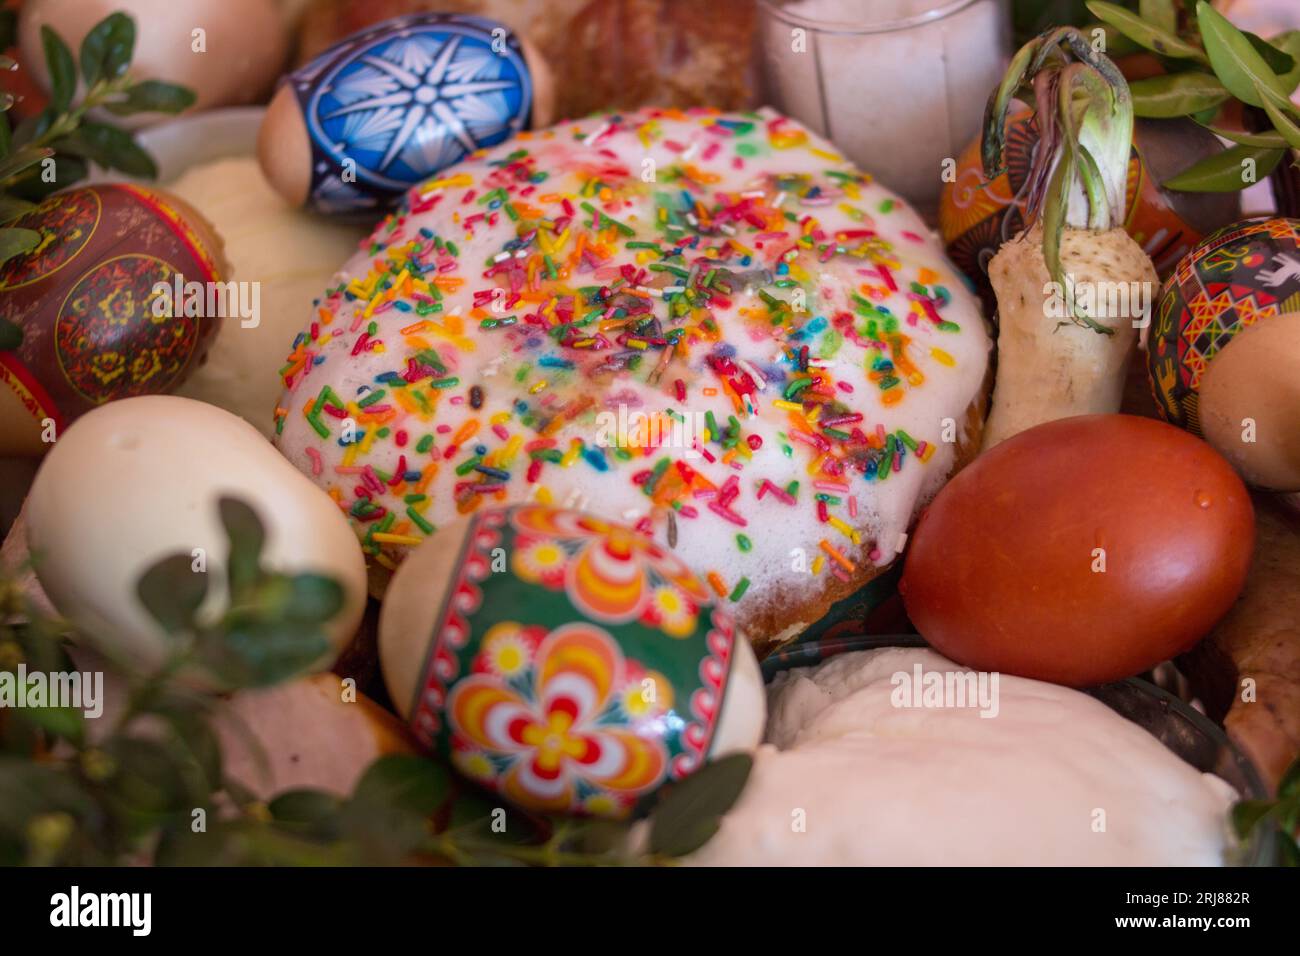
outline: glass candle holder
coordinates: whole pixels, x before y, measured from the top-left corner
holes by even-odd
[[[933,223],[947,160],[953,161],[979,131],[987,98],[1002,76],[1010,57],[1010,21],[1004,0],[759,0],[763,79],[768,102],[831,140],[848,158],[913,204]]]

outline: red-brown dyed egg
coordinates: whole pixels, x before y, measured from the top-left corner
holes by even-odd
[[[155,307],[160,288],[219,283],[230,277],[220,239],[210,225],[187,204],[159,190],[124,184],[85,186],[57,193],[5,226],[31,230],[41,237],[35,248],[0,263],[0,316],[22,331],[18,347],[0,350],[0,455],[40,455],[76,417],[110,400],[171,391],[202,361],[221,319],[178,307],[174,317]]]
[[[953,478],[923,514],[912,537],[900,590],[913,624],[936,650],[968,666],[1076,686],[1089,686],[1136,674],[1193,646],[1229,608],[1245,584],[1254,538],[1254,514],[1247,490],[1230,465],[1202,440],[1165,423],[1127,415],[1092,415],[1055,421],[1032,428],[994,447]]]

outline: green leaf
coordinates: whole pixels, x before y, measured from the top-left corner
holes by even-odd
[[[1213,107],[1190,114],[1190,118],[1195,122],[1201,125],[1205,126],[1213,122],[1219,111],[1219,107]]]
[[[583,854],[614,858],[627,853],[630,842],[630,829],[627,824],[610,820],[590,820],[575,824],[566,845]]]
[[[74,742],[80,742],[83,738],[85,726],[85,717],[82,710],[72,707],[29,707],[21,711],[22,718],[50,734]]]
[[[492,798],[484,791],[459,781],[454,784],[453,793],[446,808],[440,808],[435,819],[441,824],[445,815],[443,832],[461,834],[469,833],[484,840],[511,845],[535,844],[542,836],[539,826],[540,818],[532,817],[503,804],[500,798]],[[499,816],[498,811],[503,811],[504,817]],[[496,826],[498,819],[502,825]]]
[[[54,155],[54,150],[47,147],[36,148],[29,145],[20,148],[0,163],[0,182],[14,177],[47,158]]]
[[[158,561],[143,574],[137,584],[137,595],[146,609],[165,631],[175,633],[194,627],[195,614],[207,595],[208,583],[206,572],[193,570],[191,557],[186,554],[174,554]]]
[[[218,502],[220,519],[229,541],[228,568],[227,572],[232,599],[236,604],[247,600],[260,574],[260,560],[265,541],[264,526],[255,511],[245,501],[224,495]]]
[[[136,37],[135,24],[131,17],[121,12],[116,12],[105,17],[88,32],[83,40],[80,51],[80,59],[83,78],[88,88],[102,79],[113,80],[124,75],[131,61]]]
[[[332,839],[337,837],[341,830],[339,815],[343,804],[336,795],[323,791],[303,788],[284,792],[276,797],[269,803],[268,808],[276,823],[295,833],[322,839]]]
[[[190,812],[196,805],[190,784],[176,753],[163,742],[132,737],[117,737],[110,741],[103,749],[116,764],[116,769],[106,786],[109,798],[117,810],[138,826],[156,825],[159,816]]]
[[[334,617],[343,606],[344,594],[341,586],[330,578],[310,572],[291,576],[276,575],[271,578],[264,593],[262,611],[269,616],[295,622],[308,623],[325,623]]]
[[[982,168],[987,179],[993,180],[1004,171],[1004,152],[1008,109],[1024,83],[1037,49],[1034,42],[1023,45],[1013,56],[1009,66],[1000,83],[991,93],[985,108],[981,146]]]
[[[173,710],[163,715],[171,727],[177,744],[186,751],[196,767],[203,774],[202,787],[205,792],[211,792],[222,785],[222,755],[220,742],[210,723],[202,714],[186,710]]]
[[[1218,106],[1230,98],[1231,94],[1215,76],[1200,71],[1161,75],[1130,82],[1129,86],[1133,101],[1134,112],[1138,117],[1169,118],[1192,114]]]
[[[1071,313],[1071,320],[1080,325],[1089,327],[1100,334],[1114,335],[1114,331],[1099,323],[1077,307],[1072,294],[1073,287],[1064,272],[1060,256],[1062,234],[1065,227],[1069,193],[1075,176],[1076,163],[1073,150],[1066,150],[1060,157],[1049,181],[1042,219],[1043,229],[1043,256],[1050,277],[1065,293],[1066,304]]]
[[[1215,135],[1239,144],[1263,147],[1270,149],[1288,149],[1288,144],[1281,134],[1273,130],[1252,133],[1215,126],[1208,123],[1202,123],[1203,127]]]
[[[1102,42],[1106,55],[1113,60],[1142,52],[1143,48],[1130,39],[1113,26],[1109,24],[1094,20],[1081,27],[1081,32],[1090,37],[1095,36],[1095,31],[1100,30],[1104,35]]]
[[[1300,758],[1297,758],[1282,775],[1277,787],[1277,794],[1280,799],[1300,798]]]
[[[71,51],[60,37],[48,25],[41,25],[41,35],[44,55],[51,82],[51,104],[57,112],[66,112],[70,107],[77,84],[76,68]]]
[[[247,862],[242,855],[235,829],[222,821],[209,819],[205,832],[194,832],[187,821],[177,821],[162,826],[152,862],[155,867],[237,866]]]
[[[390,865],[401,861],[427,841],[431,833],[431,817],[444,803],[451,791],[450,775],[444,766],[422,757],[411,755],[388,755],[377,760],[366,770],[343,810],[341,822],[350,842],[358,848],[365,862]]]
[[[1265,112],[1276,130],[1286,141],[1290,147],[1300,149],[1300,127],[1284,108],[1280,107],[1274,99],[1273,91],[1257,83],[1256,90],[1261,98]]]
[[[1284,150],[1245,145],[1237,145],[1205,158],[1161,184],[1166,189],[1188,192],[1229,192],[1244,189],[1270,174],[1284,155]],[[1255,162],[1254,180],[1248,182],[1245,178],[1243,162],[1252,158]]]
[[[1193,45],[1184,41],[1174,33],[1167,31],[1147,22],[1133,12],[1115,4],[1098,0],[1089,0],[1086,7],[1098,18],[1114,27],[1130,39],[1147,49],[1167,57],[1195,60],[1204,64],[1209,62],[1205,53]]]
[[[36,814],[62,811],[71,813],[87,825],[96,824],[100,816],[89,794],[82,788],[81,781],[62,764],[36,763],[27,758],[0,754],[0,834],[22,834],[29,819]]]
[[[1140,17],[1158,29],[1171,34],[1177,34],[1177,12],[1172,0],[1140,0],[1138,9]]]
[[[1289,71],[1273,71],[1279,73],[1279,80],[1283,88],[1289,91],[1288,95],[1300,85],[1300,30],[1290,30],[1273,37],[1268,44],[1289,56],[1294,64]]]
[[[1236,802],[1231,809],[1231,820],[1234,830],[1239,838],[1245,839],[1258,824],[1275,806],[1274,802],[1265,800],[1249,800]]]
[[[157,170],[149,154],[136,144],[131,133],[108,124],[86,121],[76,130],[58,141],[58,149],[89,159],[105,169],[115,169],[134,177],[150,179],[157,177]]]
[[[32,211],[37,208],[35,204],[14,197],[0,195],[0,223],[7,222]]]
[[[13,131],[13,145],[21,146],[43,135],[49,130],[59,113],[52,106],[48,106],[35,116],[30,116],[19,122]]]
[[[1208,4],[1201,0],[1197,5],[1198,20],[1208,56],[1216,74],[1227,89],[1238,99],[1253,106],[1262,107],[1262,100],[1255,87],[1256,83],[1267,85],[1283,96],[1287,95],[1283,85],[1248,38]]]
[[[118,115],[129,115],[142,112],[159,112],[169,114],[176,114],[195,104],[196,96],[190,89],[177,85],[154,80],[146,80],[131,87],[126,91],[124,99],[106,103],[106,108],[111,112]]]
[[[1269,70],[1281,79],[1292,71],[1297,65],[1295,60],[1291,54],[1255,34],[1248,31],[1241,31],[1251,45],[1264,61]]]
[[[22,344],[24,336],[21,327],[6,318],[0,318],[0,351],[13,351],[19,348]]]
[[[233,687],[257,687],[275,684],[300,674],[321,663],[330,649],[330,643],[318,627],[299,622],[267,620],[243,614],[227,616],[223,630],[201,633],[198,650],[200,662],[216,677]]]
[[[1300,867],[1300,845],[1289,834],[1279,833],[1280,866],[1293,868]]]
[[[36,247],[40,241],[40,233],[35,230],[12,227],[8,228],[0,228],[0,262],[27,252]]]
[[[42,191],[45,195],[68,187],[85,178],[88,173],[88,167],[86,161],[74,155],[58,153],[55,157],[55,161],[53,169],[54,174],[50,183],[45,183],[39,179],[34,182],[40,185]]]
[[[0,50],[8,49],[16,45],[17,39],[17,10],[7,8],[0,11]]]
[[[305,788],[283,791],[268,804],[269,811],[278,822],[299,823],[315,822],[337,813],[342,803],[339,797],[329,792]]]
[[[451,791],[451,777],[444,766],[425,757],[406,754],[390,754],[377,759],[365,771],[354,789],[352,801],[363,805],[399,808],[426,817],[430,816],[445,802]]]
[[[652,853],[673,857],[685,856],[704,845],[716,832],[722,818],[740,797],[752,769],[753,759],[750,754],[736,753],[709,763],[694,774],[673,785],[654,809],[649,846]]]

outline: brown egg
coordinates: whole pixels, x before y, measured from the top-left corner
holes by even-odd
[[[1279,491],[1300,491],[1300,313],[1292,313],[1263,320],[1240,331],[1210,362],[1200,385],[1200,426],[1207,441],[1229,460],[1250,484]]]
[[[178,277],[185,283],[224,282],[230,275],[216,231],[191,206],[160,190],[114,183],[59,192],[8,225],[37,231],[41,238],[35,249],[0,263],[0,316],[19,327],[23,339],[15,349],[0,351],[0,455],[39,456],[76,417],[112,399],[171,391],[201,362],[220,322],[220,316],[183,314],[162,318],[156,308],[160,286],[173,290]]]
[[[349,693],[338,675],[320,674],[270,688],[239,692],[218,712],[216,724],[223,750],[225,773],[264,799],[294,788],[317,788],[342,796],[350,794],[360,776],[374,760],[387,754],[415,752],[401,724],[394,716],[354,690]]]
[[[1173,426],[1132,415],[1095,415],[1065,419],[1034,427],[996,446],[958,474],[925,510],[912,537],[900,590],[913,624],[938,651],[973,668],[1003,672],[1075,686],[1089,686],[1136,674],[1193,646],[1229,608],[1244,585],[1254,541],[1254,513],[1247,490],[1229,464],[1203,441]]]

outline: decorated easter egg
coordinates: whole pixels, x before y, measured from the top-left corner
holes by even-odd
[[[547,125],[551,120],[553,92],[546,64],[519,35],[496,21],[471,16],[432,13],[398,17],[347,38],[289,75],[271,103],[259,134],[258,155],[268,181],[293,205],[307,204],[324,213],[352,213],[382,207],[404,191],[477,150],[500,143],[528,125]]]
[[[216,406],[175,396],[145,396],[112,402],[89,413],[62,434],[42,462],[26,502],[27,538],[39,583],[55,608],[86,634],[142,668],[156,667],[164,660],[172,639],[147,611],[137,594],[137,581],[159,560],[180,553],[202,561],[212,583],[200,614],[220,614],[228,601],[225,585],[229,541],[220,517],[219,502],[224,496],[242,500],[255,512],[265,529],[261,560],[267,569],[288,574],[313,573],[334,579],[344,591],[343,605],[324,627],[329,644],[318,664],[327,668],[354,636],[366,605],[366,571],[359,544],[338,505],[286,461],[254,427]]]
[[[1238,332],[1260,321],[1300,309],[1300,220],[1283,218],[1255,218],[1241,221],[1213,233],[1182,259],[1162,289],[1148,334],[1146,354],[1153,395],[1165,420],[1201,435],[1199,392],[1209,364]]]
[[[1253,485],[1278,491],[1300,492],[1300,312],[1290,312],[1246,327],[1234,336],[1207,367],[1199,392],[1199,422],[1205,438]]]
[[[172,308],[175,288],[222,282],[228,272],[216,232],[188,205],[161,191],[122,184],[83,187],[57,193],[6,226],[36,231],[40,238],[34,249],[0,262],[0,317],[18,329],[21,339],[14,348],[0,349],[0,455],[42,454],[69,423],[87,411],[115,399],[166,392],[178,386],[202,360],[221,319],[204,308]],[[207,303],[206,295],[188,301]]]
[[[734,633],[730,614],[676,556],[634,530],[581,512],[536,504],[481,510],[442,529],[414,550],[397,570],[381,607],[379,657],[392,701],[423,747],[439,752],[466,776],[522,808],[548,812],[623,817],[642,806],[661,785],[684,778],[716,756],[757,746],[766,714],[761,676],[748,642]]]
[[[1240,216],[1240,201],[1237,193],[1181,193],[1162,189],[1158,184],[1190,165],[1194,160],[1221,148],[1213,135],[1190,120],[1136,120],[1128,174],[1124,228],[1151,257],[1159,274],[1164,275],[1207,233]],[[1007,171],[989,183],[983,174],[978,137],[961,153],[952,176],[946,176],[939,207],[939,228],[951,260],[982,289],[988,290],[987,264],[1000,246],[1024,229],[1030,162],[1039,137],[1032,111],[1023,111],[1008,119],[1005,156]]]

